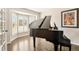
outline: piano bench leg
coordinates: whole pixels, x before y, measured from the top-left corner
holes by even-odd
[[[54,51],[58,51],[58,45],[55,45],[54,43]]]
[[[60,44],[60,51],[62,51],[62,46]],[[67,47],[69,48],[69,51],[71,51],[71,46]]]
[[[71,51],[71,46],[69,46],[69,51]]]
[[[60,44],[60,51],[62,51],[62,46]]]

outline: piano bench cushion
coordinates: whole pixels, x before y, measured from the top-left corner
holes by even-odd
[[[64,35],[62,39],[60,39],[60,45],[63,46],[69,46],[70,47],[71,46],[71,42],[69,38],[68,38]]]
[[[70,43],[66,44],[64,43],[60,43],[61,46],[65,46],[70,47],[72,45]]]

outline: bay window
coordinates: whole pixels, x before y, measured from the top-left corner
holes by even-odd
[[[18,34],[17,33],[17,24],[18,26],[17,21],[17,17],[16,13],[12,13],[12,35]]]

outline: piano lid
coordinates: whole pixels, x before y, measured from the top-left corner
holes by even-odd
[[[35,28],[39,28],[46,29],[50,28],[50,24],[51,16],[45,16],[45,18],[43,19],[37,20],[33,22],[29,25],[31,29],[32,27],[34,29]]]

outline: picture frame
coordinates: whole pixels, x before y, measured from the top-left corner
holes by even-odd
[[[61,26],[64,27],[74,28],[78,28],[79,26],[79,9],[77,8],[73,9],[72,9],[64,11],[61,12]]]

